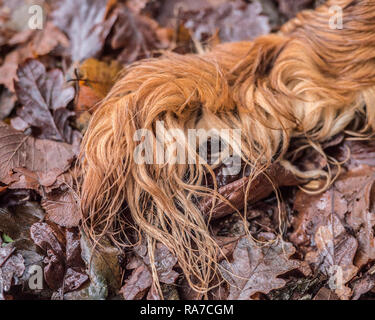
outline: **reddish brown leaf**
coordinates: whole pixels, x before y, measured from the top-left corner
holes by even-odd
[[[23,105],[22,109],[18,110],[18,116],[30,125],[39,128],[41,132],[39,138],[46,138],[63,141],[72,142],[72,129],[68,127],[67,120],[74,114],[65,108],[74,96],[74,88],[70,86],[64,88],[64,78],[62,72],[57,69],[47,72],[43,64],[36,60],[29,60],[20,66],[17,72],[18,80],[15,84],[16,93],[19,100]]]
[[[13,170],[20,168],[24,168],[40,177],[48,174],[53,183],[57,178],[61,174],[68,169],[74,156],[71,146],[67,144],[53,141],[33,138],[25,135],[13,129],[4,123],[0,121],[0,181],[6,184],[10,184],[18,180],[20,175],[13,175]]]
[[[375,276],[373,273],[369,272],[360,278],[353,281],[352,285],[353,291],[353,295],[352,300],[357,300],[363,295],[372,290],[375,286]]]
[[[3,64],[0,68],[0,84],[4,84],[10,91],[14,91],[13,81],[17,78],[16,73],[19,64],[23,63],[28,58],[37,58],[35,57],[46,55],[59,46],[63,47],[67,47],[69,44],[68,40],[64,34],[48,21],[42,30],[35,30],[27,29],[21,32],[15,34],[12,38],[8,40],[7,44],[11,46],[16,46],[12,52],[8,53]],[[15,12],[18,8],[16,7],[11,9]],[[0,40],[1,42],[1,35]]]
[[[294,244],[306,250],[310,250],[314,243],[314,236],[319,226],[326,224],[330,217],[331,211],[332,196],[334,196],[334,203],[335,213],[342,218],[347,211],[347,203],[342,198],[340,194],[336,191],[333,192],[329,190],[320,195],[310,195],[304,192],[300,191],[296,195],[294,203],[294,209],[298,214],[293,221],[294,232],[291,234],[290,239]]]
[[[302,192],[297,193],[294,207],[298,215],[293,221],[294,231],[290,237],[292,241],[307,253],[306,260],[314,265],[316,269],[328,276],[331,282],[331,287],[341,299],[349,299],[352,293],[349,287],[344,285],[356,275],[359,269],[375,258],[375,241],[374,232],[375,220],[373,216],[375,211],[374,204],[374,195],[375,168],[363,165],[344,173],[335,183],[331,189],[320,195],[312,196],[307,195]]]
[[[24,260],[21,254],[15,254],[15,248],[10,245],[3,247],[1,246],[2,242],[0,239],[0,300],[4,300],[4,293],[10,290],[12,283],[14,279],[16,280],[22,276],[25,270]]]
[[[193,31],[196,39],[201,41],[213,36],[218,30],[221,41],[225,42],[229,42],[247,40],[252,40],[258,36],[266,34],[270,32],[270,28],[268,18],[262,15],[262,5],[258,2],[248,4],[240,0],[223,3],[217,6],[213,6],[199,11],[189,11],[183,12],[181,16],[185,22],[185,26]]]
[[[71,43],[71,54],[73,61],[81,61],[88,58],[97,56],[101,51],[104,45],[105,40],[111,29],[116,17],[112,16],[107,20],[105,20],[107,11],[108,0],[83,0],[78,2],[74,0],[59,0],[53,2],[54,10],[52,14],[53,23],[68,35]]]
[[[152,51],[161,47],[159,40],[156,33],[158,26],[157,22],[145,16],[139,15],[135,15],[124,5],[119,5],[115,12],[118,17],[113,29],[113,35],[111,39],[111,45],[113,49],[123,49],[118,58],[122,63],[129,63],[141,58],[145,58],[150,57]]]
[[[63,234],[60,229],[46,223],[34,223],[30,229],[31,237],[36,244],[47,252],[47,256],[44,261],[46,265],[44,269],[44,274],[45,280],[49,287],[56,290],[62,287],[65,293],[77,289],[88,280],[88,276],[84,272],[84,263],[81,257],[81,253],[80,242],[77,230],[72,229],[67,231]]]
[[[63,257],[64,255],[65,249],[64,236],[60,230],[56,228],[52,228],[52,226],[46,223],[37,222],[33,224],[30,229],[31,237],[35,243],[37,245],[45,251],[50,250],[54,253],[53,254],[59,257]]]
[[[125,283],[120,292],[123,294],[125,300],[139,300],[143,298],[147,290],[151,287],[152,283],[152,277],[151,273],[146,265],[144,263],[135,270],[134,270],[130,277]]]
[[[154,255],[155,259],[154,263],[159,277],[160,282],[167,283],[165,284],[170,284],[174,283],[178,276],[178,273],[171,269],[177,264],[177,259],[168,249],[164,244],[158,243],[155,250]],[[146,266],[150,267],[151,261],[148,253],[146,247],[142,245],[142,246],[137,247],[136,251],[142,258]]]
[[[233,206],[238,210],[242,210],[245,206],[245,195],[248,189],[247,201],[250,203],[254,203],[268,196],[273,192],[275,187],[297,185],[299,182],[294,175],[278,163],[275,163],[264,172],[260,174],[252,181],[249,190],[248,188],[249,178],[247,177],[241,178],[218,189],[218,191],[222,196],[230,202],[231,206],[225,202],[220,200],[216,202],[212,212],[212,218],[215,219],[220,218],[235,212],[232,206]],[[212,208],[213,202],[212,197],[207,197],[202,200],[200,204],[200,208],[204,215],[209,215]]]
[[[286,283],[286,281],[278,277],[292,270],[299,268],[301,263],[289,257],[295,253],[293,245],[287,242],[277,241],[279,242],[266,246],[260,246],[251,239],[247,237],[243,237],[239,242],[233,254],[233,262],[231,263],[225,260],[220,263],[224,278],[230,283],[230,291],[228,299],[246,300],[251,298],[255,293],[260,292],[266,294],[275,289],[282,288]]]
[[[68,268],[65,275],[64,282],[64,291],[67,292],[73,291],[78,289],[88,280],[88,276],[84,273],[75,270],[71,268]]]
[[[28,58],[32,58],[32,57],[27,47],[24,46],[7,54],[2,65],[0,67],[0,84],[4,85],[12,92],[14,92],[14,82],[17,73],[18,65],[23,62]]]
[[[346,215],[346,222],[354,231],[359,244],[359,249],[356,256],[355,261],[356,266],[361,267],[375,259],[375,236],[374,232],[375,220],[374,213],[375,215],[375,189],[374,185],[375,181],[375,167],[361,166],[354,170],[350,171],[334,184],[337,190],[342,193],[348,204],[348,212]]]
[[[352,236],[346,234],[345,230],[336,217],[333,217],[334,222],[328,224],[319,228],[315,236],[317,251],[308,253],[306,256],[306,261],[315,266],[315,270],[318,270],[329,277],[329,286],[340,298],[345,300],[349,299],[352,293],[349,287],[345,286],[356,274],[358,272],[358,268],[352,263],[358,247],[358,241]]]
[[[80,210],[77,201],[76,197],[73,190],[68,188],[63,191],[57,191],[47,195],[42,201],[42,206],[47,214],[46,218],[51,221],[61,226],[66,227],[73,227],[78,226],[81,218]]]
[[[62,286],[64,282],[65,267],[64,263],[63,258],[55,254],[52,250],[48,249],[47,254],[43,261],[46,265],[44,268],[44,279],[50,289],[57,290]]]
[[[34,32],[33,36],[31,40],[28,44],[29,49],[32,53],[34,57],[42,56],[51,53],[55,48],[59,46],[68,47],[69,45],[69,41],[67,37],[55,26],[50,22],[48,21],[45,26],[42,30],[38,32]]]

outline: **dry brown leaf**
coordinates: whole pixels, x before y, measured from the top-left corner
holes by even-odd
[[[209,7],[202,10],[182,11],[180,15],[185,23],[186,27],[194,32],[194,37],[199,41],[204,41],[218,33],[220,40],[224,42],[231,42],[236,41],[251,40],[259,36],[269,33],[271,29],[269,23],[268,17],[262,15],[262,5],[258,2],[246,3],[240,0],[222,3],[216,6]]]
[[[111,39],[111,47],[116,50],[118,49],[122,49],[122,51],[118,57],[118,60],[124,63],[130,63],[136,61],[137,59],[150,57],[153,51],[161,48],[161,44],[157,34],[157,30],[159,26],[157,22],[146,16],[136,15],[125,5],[119,5],[113,14],[117,16],[117,20],[113,28],[113,35]]]
[[[154,262],[158,275],[160,282],[167,284],[173,284],[176,280],[179,274],[175,271],[173,269],[177,262],[177,258],[171,253],[165,245],[158,243],[155,250],[154,255],[155,260]],[[146,266],[151,267],[151,261],[148,253],[146,247],[142,245],[137,248],[136,251],[142,258]]]
[[[39,31],[35,31],[31,40],[28,44],[29,49],[34,57],[46,55],[52,52],[56,47],[61,46],[66,48],[69,47],[69,41],[67,37],[55,26],[51,22],[47,22],[44,28]]]
[[[244,300],[251,299],[252,295],[259,292],[266,294],[275,289],[282,288],[286,283],[286,281],[278,277],[292,270],[298,269],[300,265],[299,261],[289,258],[295,253],[295,249],[291,243],[280,241],[276,243],[261,247],[249,237],[242,237],[233,253],[233,262],[231,263],[225,260],[221,262],[221,267],[224,278],[230,283],[230,291],[228,299]]]
[[[355,260],[355,264],[360,268],[369,262],[375,259],[375,233],[374,235],[375,219],[375,167],[369,167],[365,165],[359,166],[356,170],[352,170],[342,176],[335,184],[335,186],[348,203],[348,212],[346,216],[346,223],[352,228],[356,235],[359,245],[358,251]]]
[[[83,0],[79,1],[73,0],[59,0],[53,2],[53,10],[52,15],[53,23],[68,35],[71,43],[71,54],[73,61],[81,61],[88,58],[97,56],[101,51],[108,35],[117,16],[112,15],[106,20],[108,0]]]
[[[351,289],[345,285],[357,274],[359,269],[375,259],[375,243],[374,230],[375,222],[374,215],[375,211],[374,202],[374,196],[375,168],[363,164],[343,174],[329,190],[320,195],[310,196],[301,191],[297,193],[293,209],[299,214],[293,220],[294,231],[289,238],[306,253],[306,261],[313,264],[317,270],[328,276],[331,282],[330,286],[341,299],[349,299],[352,294]]]
[[[373,273],[369,272],[364,275],[358,279],[356,279],[352,282],[353,294],[352,300],[357,300],[363,295],[372,290],[375,286],[375,276]]]
[[[46,252],[47,256],[45,259],[44,278],[49,287],[56,290],[62,287],[65,292],[75,290],[88,280],[88,276],[83,271],[84,267],[84,263],[81,256],[80,240],[77,229],[67,229],[64,234],[61,230],[52,224],[42,223],[39,222],[32,225],[30,230],[31,237],[35,243],[37,245]]]
[[[22,47],[7,54],[2,65],[0,67],[0,83],[7,87],[9,91],[14,92],[14,80],[16,79],[16,75],[18,67],[18,65],[24,61],[28,58],[32,58],[32,57],[27,47]]]
[[[81,219],[81,215],[77,200],[73,190],[68,188],[64,191],[59,191],[49,194],[43,199],[41,204],[43,208],[47,214],[46,218],[51,221],[61,226],[70,228],[78,226]]]
[[[14,82],[17,78],[17,69],[19,64],[23,63],[26,59],[33,58],[49,54],[52,51],[59,46],[66,47],[69,45],[68,40],[64,34],[52,24],[49,21],[42,30],[26,30],[21,33],[17,33],[13,38],[9,40],[9,45],[17,45],[14,50],[7,54],[3,63],[0,67],[0,84],[5,85],[12,93],[14,90]]]
[[[41,177],[45,175],[49,176],[49,181],[55,181],[57,177],[68,169],[74,157],[72,146],[65,143],[57,142],[49,140],[37,139],[25,135],[0,121],[0,181],[6,184],[11,184],[19,180],[20,175],[14,174],[14,170],[18,168],[24,168]]]
[[[79,67],[78,73],[80,81],[79,84],[80,84],[78,96],[78,101],[76,107],[77,112],[86,110],[93,111],[95,110],[95,106],[100,100],[104,98],[112,87],[119,73],[123,67],[121,64],[114,60],[108,63],[93,58],[89,58],[82,63]]]
[[[358,246],[357,240],[352,236],[347,234],[344,228],[335,215],[332,220],[335,222],[330,222],[326,225],[319,227],[314,238],[316,242],[317,250],[316,252],[311,252],[306,255],[306,261],[311,264],[315,265],[315,270],[318,270],[329,277],[329,286],[337,295],[341,299],[348,300],[352,294],[351,289],[345,285],[357,274],[358,269],[353,262]]]
[[[25,270],[24,260],[21,254],[15,254],[15,248],[10,245],[3,247],[1,246],[2,242],[0,239],[0,300],[4,300],[4,292],[9,291],[12,284],[13,279],[20,278],[23,274]]]
[[[314,300],[338,300],[339,298],[334,292],[329,289],[325,287],[322,287],[318,292],[313,299]]]
[[[121,288],[120,293],[122,293],[125,300],[138,300],[142,299],[145,295],[147,291],[152,285],[152,277],[151,273],[146,265],[143,264],[134,270],[129,279],[125,281],[125,285]]]
[[[63,74],[58,68],[47,72],[43,64],[36,60],[28,60],[17,69],[18,80],[15,84],[16,94],[23,107],[17,111],[18,116],[30,125],[40,129],[39,137],[68,142],[71,143],[73,139],[73,132],[71,128],[68,124],[68,118],[75,114],[65,108],[74,97],[75,93],[74,87],[66,86]]]
[[[90,58],[82,62],[82,63],[79,67],[79,76],[84,85],[91,87],[101,98],[105,97],[114,84],[119,73],[123,67],[120,63],[115,60],[108,62],[100,61],[94,58]]]

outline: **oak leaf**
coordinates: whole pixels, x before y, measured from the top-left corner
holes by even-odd
[[[289,258],[295,253],[295,249],[291,243],[285,242],[278,240],[276,243],[261,247],[249,237],[242,237],[239,241],[233,255],[233,262],[229,263],[226,259],[220,263],[223,275],[230,285],[230,291],[228,299],[243,300],[251,299],[252,295],[259,292],[266,294],[275,289],[282,288],[286,283],[286,281],[278,277],[300,267],[300,262]]]

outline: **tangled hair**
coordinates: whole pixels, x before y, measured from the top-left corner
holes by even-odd
[[[192,152],[199,158],[197,151],[187,140],[188,130],[200,128],[232,129],[241,128],[242,136],[234,143],[241,144],[241,160],[251,167],[248,188],[256,177],[274,163],[279,162],[300,178],[315,177],[316,173],[300,172],[288,160],[286,156],[292,138],[299,138],[308,146],[319,148],[319,144],[348,128],[363,136],[375,127],[375,0],[335,0],[327,3],[314,11],[304,11],[284,26],[279,34],[260,37],[253,42],[244,42],[219,45],[211,51],[200,55],[181,55],[169,53],[158,59],[144,60],[129,66],[93,115],[82,146],[82,158],[83,182],[81,188],[81,201],[84,217],[83,226],[92,237],[110,236],[122,248],[141,240],[146,242],[149,251],[153,276],[157,286],[157,275],[153,253],[156,242],[162,242],[178,259],[179,265],[192,288],[201,293],[206,293],[217,272],[218,245],[209,233],[210,214],[205,217],[199,208],[199,199],[207,196],[227,202],[218,192],[216,182],[211,189],[203,183],[208,175],[216,181],[213,167],[206,163],[180,164],[170,160],[163,164],[137,163],[133,159],[138,142],[133,140],[138,129],[146,129],[152,132],[153,142],[157,141],[156,122],[163,121],[166,130],[173,129],[179,131],[178,144],[187,152]],[[342,6],[344,15],[344,29],[331,30],[328,25],[332,15],[328,9],[333,5]],[[129,228],[135,228],[138,235],[136,239],[129,238]]]

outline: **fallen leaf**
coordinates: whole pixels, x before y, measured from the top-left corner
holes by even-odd
[[[11,208],[4,208],[0,207],[0,230],[10,236],[14,240],[14,244],[18,250],[28,250],[35,251],[36,247],[30,237],[30,226],[44,218],[44,213],[41,207],[35,202],[26,202],[25,204],[9,207]]]
[[[345,285],[357,274],[358,269],[353,262],[358,246],[357,240],[352,236],[348,235],[343,227],[336,218],[338,217],[333,217],[334,221],[326,226],[321,226],[316,233],[315,238],[317,248],[317,252],[311,252],[306,255],[306,261],[315,265],[315,270],[318,270],[329,277],[329,286],[341,299],[345,300],[349,299],[353,292]]]
[[[63,284],[65,271],[66,266],[64,260],[65,244],[60,240],[63,236],[60,230],[52,228],[49,224],[39,222],[32,225],[30,229],[31,237],[35,243],[37,245],[45,251],[47,255],[44,260],[45,265],[44,270],[44,279],[50,288],[56,290],[60,288]]]
[[[71,268],[68,268],[65,274],[64,279],[64,291],[67,292],[73,291],[78,289],[88,280],[88,276],[86,274]]]
[[[10,119],[10,123],[12,127],[18,131],[26,131],[26,129],[30,128],[29,124],[21,118],[17,116],[15,117]]]
[[[64,281],[64,291],[67,292],[79,289],[88,279],[88,275],[84,272],[85,270],[85,265],[81,255],[80,236],[77,228],[71,228],[65,230],[66,248],[66,262],[67,270],[65,274]]]
[[[27,59],[32,57],[29,50],[25,45],[21,47],[16,49],[7,54],[4,60],[2,65],[0,67],[0,84],[3,84],[10,92],[14,92],[14,81],[17,77],[17,71],[19,64],[23,63]]]
[[[144,264],[135,269],[128,280],[126,280],[124,285],[119,292],[122,293],[125,300],[139,300],[143,298],[147,291],[151,286],[153,281],[151,273],[146,265]]]
[[[247,3],[240,0],[228,2],[197,11],[183,11],[180,15],[186,27],[194,32],[194,37],[199,41],[204,41],[211,37],[218,31],[220,40],[224,42],[230,42],[248,40],[252,40],[261,35],[268,34],[271,30],[267,16],[262,16],[262,6],[259,2]]]
[[[177,262],[177,258],[170,252],[166,246],[160,243],[157,243],[154,253],[154,265],[158,274],[159,281],[166,284],[173,284],[176,280],[179,275],[173,268]],[[149,255],[145,246],[141,245],[135,250],[142,258],[146,266],[151,267],[151,261]]]
[[[135,15],[124,5],[120,5],[116,8],[115,13],[117,16],[117,20],[113,28],[113,35],[110,41],[112,49],[122,49],[122,52],[118,55],[118,60],[124,63],[130,63],[136,61],[137,59],[150,57],[153,50],[159,49],[161,48],[161,44],[156,32],[158,27],[158,23],[147,16]]]
[[[121,64],[114,60],[108,63],[92,58],[86,60],[79,66],[78,73],[80,81],[79,84],[78,101],[76,106],[76,110],[79,111],[89,110],[91,113],[95,110],[94,106],[107,95],[115,82],[119,73],[123,67]]]
[[[332,195],[334,198],[334,203],[335,213],[342,219],[347,211],[347,203],[336,190],[334,191],[329,190],[319,195],[310,195],[302,191],[297,192],[294,203],[294,211],[298,214],[293,219],[292,223],[295,231],[290,236],[290,240],[297,246],[306,252],[312,249],[315,243],[314,238],[316,232],[319,227],[326,224],[331,214]]]
[[[13,281],[17,281],[23,274],[25,270],[24,261],[23,257],[20,253],[15,254],[15,248],[11,245],[1,246],[1,240],[0,243],[0,300],[4,300],[4,293],[10,290]]]
[[[72,131],[67,122],[69,117],[74,114],[65,107],[74,97],[75,92],[73,87],[69,86],[64,86],[64,77],[61,71],[56,69],[47,72],[43,64],[36,60],[28,60],[18,68],[17,74],[19,80],[15,82],[15,88],[17,96],[23,107],[17,111],[18,116],[30,125],[40,129],[39,137],[72,143]]]
[[[14,86],[13,82],[17,77],[16,72],[19,64],[23,63],[26,59],[33,58],[49,54],[55,49],[60,46],[66,48],[69,44],[68,40],[64,34],[50,22],[47,22],[42,30],[35,30],[27,29],[20,33],[16,33],[13,38],[8,40],[7,44],[15,47],[12,51],[7,54],[3,63],[0,68],[0,84],[4,84],[12,93],[14,90]],[[28,17],[26,21],[30,18]]]
[[[286,281],[278,277],[292,270],[298,269],[301,263],[290,258],[295,252],[293,245],[287,242],[279,241],[276,243],[261,247],[256,244],[251,238],[243,237],[239,241],[233,255],[233,262],[231,263],[225,260],[220,263],[223,276],[230,285],[230,291],[228,299],[244,300],[251,299],[252,295],[259,292],[267,294],[272,290],[283,287],[286,283]]]
[[[32,271],[36,264],[43,267],[43,258],[30,236],[30,227],[35,223],[43,219],[45,214],[37,202],[26,201],[24,204],[19,204],[11,206],[7,208],[0,208],[0,230],[8,234],[14,241],[12,244],[17,249],[17,253],[21,254],[24,260],[25,272],[19,282],[22,287],[25,294],[44,298],[48,299],[51,294],[47,288],[43,288],[42,292],[41,290],[36,291],[29,288],[29,281],[30,277],[34,272]]]
[[[35,31],[31,40],[28,44],[28,47],[34,57],[46,55],[51,53],[56,47],[60,46],[65,47],[69,47],[69,41],[67,37],[54,25],[49,21],[48,21],[42,30]]]
[[[90,58],[84,61],[83,61],[78,70],[79,76],[84,85],[91,87],[102,99],[106,96],[114,84],[120,71],[124,68],[120,63],[115,60],[108,62],[100,61],[94,58]]]
[[[59,256],[55,254],[51,249],[47,249],[47,255],[44,259],[44,265],[45,263],[44,272],[44,279],[50,289],[57,290],[63,286],[64,282],[65,271],[65,267],[63,259]]]
[[[100,246],[94,246],[90,241],[85,234],[82,233],[80,241],[82,250],[82,257],[85,263],[91,284],[80,293],[84,299],[105,299],[109,296],[116,295],[121,287],[122,271],[119,262],[119,257],[123,256],[122,252],[117,248],[113,247],[105,237],[101,238]]]
[[[71,227],[77,227],[81,219],[81,215],[80,211],[74,191],[70,188],[64,188],[65,190],[61,191],[61,190],[48,194],[42,201],[42,206],[47,214],[45,218],[61,226],[70,228]]]
[[[375,275],[373,274],[366,273],[366,274],[359,278],[360,279],[355,279],[352,283],[353,293],[352,300],[357,300],[363,295],[367,293],[372,290],[375,286]]]
[[[46,265],[44,269],[44,278],[49,287],[55,290],[62,288],[65,293],[79,288],[88,280],[88,276],[84,272],[84,263],[81,257],[80,241],[77,230],[73,229],[66,229],[64,234],[61,230],[56,227],[52,228],[52,225],[45,223],[34,223],[30,229],[31,236],[35,243],[47,253],[47,255],[44,261]]]
[[[157,19],[161,25],[170,27],[175,29],[176,25],[176,22],[179,18],[179,13],[187,11],[197,11],[204,10],[224,4],[228,0],[192,0],[188,1],[180,0],[165,0],[160,4],[160,8],[158,11]]]
[[[365,166],[359,166],[356,170],[352,170],[342,176],[335,184],[336,189],[341,193],[348,203],[348,212],[346,215],[346,222],[354,230],[359,245],[355,260],[355,264],[360,268],[369,262],[375,259],[375,236],[374,232],[375,222],[375,167],[370,167],[363,165]]]
[[[70,50],[73,61],[81,61],[88,58],[97,56],[101,51],[108,35],[117,16],[112,15],[106,21],[107,5],[109,0],[83,0],[78,2],[74,0],[59,0],[53,2],[52,20],[54,24],[67,34],[70,40],[71,46]]]
[[[306,261],[314,264],[315,268],[329,277],[331,282],[331,287],[341,299],[349,299],[352,294],[351,289],[346,285],[356,274],[360,268],[375,259],[375,240],[373,227],[375,226],[374,190],[375,174],[375,168],[364,165],[355,167],[340,176],[329,190],[320,195],[310,196],[301,191],[297,193],[294,205],[294,209],[297,214],[293,221],[294,230],[289,239],[306,253]]]
[[[70,145],[61,142],[57,142],[49,140],[37,139],[27,136],[22,133],[15,130],[1,121],[0,124],[0,181],[6,184],[11,184],[20,179],[20,175],[13,174],[13,170],[19,168],[24,168],[40,176],[53,174],[50,180],[55,181],[57,177],[68,169],[74,157],[74,154]]]

